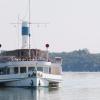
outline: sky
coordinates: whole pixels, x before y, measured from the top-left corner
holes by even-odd
[[[86,48],[92,53],[100,53],[100,0],[31,0],[31,22],[34,23],[50,23],[47,25],[31,25],[31,48],[36,48],[45,50],[45,44],[49,42],[50,46],[49,50],[52,52],[69,52],[75,50],[83,49]],[[17,23],[18,21],[18,15],[21,23],[22,20],[28,20],[28,0],[0,0],[0,42],[2,46],[1,50],[11,50],[19,48],[21,48],[22,39],[21,34],[21,25],[14,25],[10,23]]]

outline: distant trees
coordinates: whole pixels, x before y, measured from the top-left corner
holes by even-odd
[[[58,56],[62,57],[63,61],[62,68],[63,66],[63,71],[100,71],[100,54],[92,54],[87,50],[89,49],[85,49],[81,50],[76,50],[72,52],[66,53],[67,52],[57,53],[50,53],[50,56],[53,57]]]

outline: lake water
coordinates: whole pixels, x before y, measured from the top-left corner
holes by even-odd
[[[100,72],[65,72],[67,73],[63,73],[63,78],[62,87],[58,89],[39,88],[38,89],[22,88],[0,88],[0,100],[100,100]]]

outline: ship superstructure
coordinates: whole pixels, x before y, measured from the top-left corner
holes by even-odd
[[[4,85],[5,86],[58,86],[61,81],[61,77],[62,69],[61,65],[62,63],[62,59],[60,57],[56,57],[52,59],[49,58],[49,55],[47,50],[45,51],[38,49],[29,49],[29,31],[28,27],[27,22],[22,22],[22,47],[21,49],[17,49],[15,50],[2,52],[1,56],[0,57],[0,84]],[[50,44],[46,44],[46,48],[48,49],[49,45]],[[30,56],[29,54],[30,52]]]
[[[21,49],[18,49],[10,51],[5,51],[1,53],[0,58],[0,85],[7,86],[28,86],[32,87],[37,86],[59,86],[60,81],[61,83],[62,78],[61,73],[62,75],[62,69],[61,64],[62,66],[62,61],[61,57],[50,58],[48,52],[49,44],[46,44],[46,51],[45,51],[38,49],[34,49],[30,48],[30,23],[26,21],[23,21],[22,24],[21,32],[22,36],[22,45]]]

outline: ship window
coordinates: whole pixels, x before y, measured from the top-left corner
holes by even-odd
[[[28,67],[28,71],[35,71],[35,67]]]
[[[48,67],[44,67],[43,71],[45,72],[43,73],[49,73],[49,68]]]
[[[26,67],[20,67],[20,73],[26,73]]]
[[[0,68],[0,75],[2,75],[9,74],[10,70],[9,72],[9,68],[5,67],[6,68]]]
[[[18,67],[14,67],[14,74],[17,74],[18,72]]]
[[[51,68],[49,66],[49,74],[51,74]]]
[[[24,52],[22,50],[21,55],[22,56],[24,56]]]
[[[43,67],[37,67],[38,72],[39,71],[43,71]]]
[[[10,74],[10,70],[11,69],[7,68],[7,74]]]

